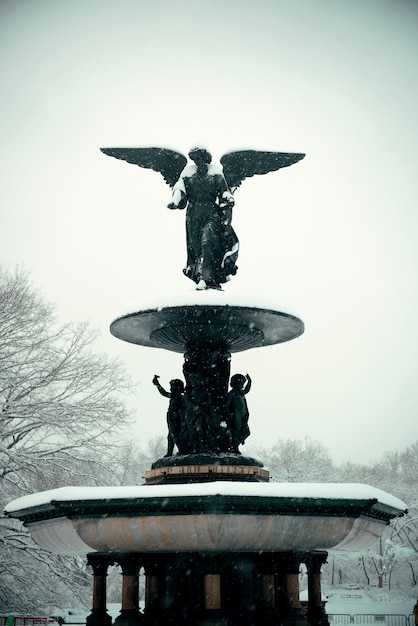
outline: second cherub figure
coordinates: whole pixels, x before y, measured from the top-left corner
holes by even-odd
[[[231,389],[228,394],[227,399],[227,424],[229,429],[231,440],[231,451],[239,455],[238,445],[244,444],[245,440],[250,434],[248,423],[249,413],[245,396],[251,390],[251,379],[249,375],[237,374],[231,377],[230,383]]]

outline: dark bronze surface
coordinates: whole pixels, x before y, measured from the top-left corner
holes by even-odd
[[[235,191],[247,177],[266,174],[291,165],[303,159],[304,154],[248,150],[231,151],[221,156],[222,169],[212,164],[212,156],[206,148],[196,147],[190,150],[189,157],[193,163],[187,166],[187,158],[179,152],[164,147],[136,147],[132,148],[101,148],[105,154],[154,171],[161,173],[166,183],[173,188],[173,199],[168,205],[169,209],[186,209],[187,259],[184,274],[196,283],[198,289],[217,289],[236,274],[239,245],[238,238],[232,226],[232,212],[235,202],[233,195]]]

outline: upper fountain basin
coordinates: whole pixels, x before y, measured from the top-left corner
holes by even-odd
[[[214,290],[199,291],[191,289],[171,294],[160,294],[142,299],[129,306],[125,312],[112,322],[110,330],[114,336],[128,342],[145,346],[161,348],[184,353],[190,347],[214,345],[223,347],[231,352],[237,352],[252,348],[272,345],[288,341],[301,335],[304,331],[304,324],[297,316],[286,311],[282,305],[275,302],[269,297],[251,297],[247,294]]]

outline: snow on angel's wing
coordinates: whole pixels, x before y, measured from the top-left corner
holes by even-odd
[[[161,147],[130,147],[125,148],[100,148],[104,154],[123,160],[141,167],[151,169],[162,174],[167,184],[171,187],[176,183],[187,162],[187,158],[182,154],[172,149]]]
[[[245,178],[260,174],[265,174],[293,164],[304,158],[305,154],[297,153],[274,152],[251,150],[238,150],[229,152],[223,155],[220,161],[223,167],[223,172],[228,185],[233,193],[239,187]]]

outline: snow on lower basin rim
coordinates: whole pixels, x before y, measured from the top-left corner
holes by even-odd
[[[119,317],[130,315],[134,313],[152,310],[159,310],[170,307],[195,306],[231,306],[271,310],[285,313],[288,315],[297,315],[287,310],[287,306],[283,306],[283,302],[278,302],[271,293],[244,292],[235,290],[222,291],[211,289],[200,291],[192,288],[171,292],[157,293],[139,298],[127,305],[125,311],[120,313]]]
[[[224,481],[215,481],[207,483],[165,485],[123,486],[99,487],[64,487],[37,493],[19,498],[8,504],[6,508],[6,513],[11,513],[44,505],[56,501],[64,502],[69,501],[126,499],[141,498],[161,498],[218,496],[235,496],[285,498],[293,498],[345,500],[366,500],[375,499],[380,503],[398,510],[402,512],[406,510],[406,504],[397,498],[381,490],[364,484],[356,483],[347,484],[329,483],[255,483]]]

